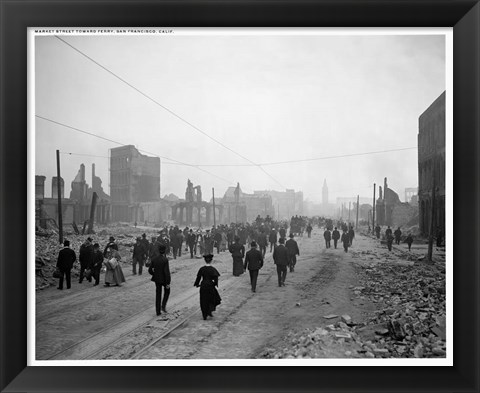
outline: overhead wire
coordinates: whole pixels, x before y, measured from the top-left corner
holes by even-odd
[[[53,123],[78,132],[98,138],[121,146],[127,146],[127,145],[109,138],[104,137],[100,135],[71,126],[36,114],[35,116],[40,119]],[[158,154],[143,150],[142,148],[138,150],[142,152],[157,157],[169,160],[178,163],[191,167],[195,168],[203,172],[215,177],[228,183],[228,184],[232,184],[232,181],[221,177],[206,170],[195,165],[188,164],[178,160],[163,156],[158,155]]]
[[[406,150],[417,149],[417,147],[409,147],[405,148],[392,149],[379,151],[347,154],[341,155],[312,158],[294,160],[274,162],[267,163],[263,163],[257,164],[262,166],[273,165],[289,164],[303,162],[322,160],[342,158],[367,155],[384,153],[402,151]],[[196,165],[203,167],[243,167],[254,166],[249,164],[197,164]],[[174,162],[170,164],[175,164]]]
[[[55,36],[56,38],[80,54],[85,57],[104,70],[131,88],[169,113],[195,130],[234,154],[249,162],[261,170],[269,177],[277,183],[282,188],[287,189],[280,182],[271,175],[262,167],[246,157],[232,149],[220,141],[214,138],[187,120],[139,89],[127,81],[80,50],[68,42],[56,35]]]

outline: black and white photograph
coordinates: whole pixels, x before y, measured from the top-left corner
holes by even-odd
[[[29,362],[34,365],[202,365],[449,366],[453,365],[452,240],[453,223],[452,28],[121,28],[37,27],[29,29],[29,225],[35,229],[29,241]]]

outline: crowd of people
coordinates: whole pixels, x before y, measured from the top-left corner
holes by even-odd
[[[171,278],[169,264],[169,260],[182,256],[182,252],[189,253],[191,258],[203,258],[206,264],[199,269],[194,285],[200,288],[200,302],[203,318],[207,319],[222,301],[217,290],[220,273],[211,264],[215,253],[230,252],[232,259],[232,274],[237,277],[249,271],[252,292],[256,292],[258,274],[264,263],[267,250],[271,253],[276,267],[279,287],[285,286],[287,271],[295,272],[296,258],[301,253],[294,236],[301,236],[306,231],[310,239],[314,224],[324,229],[323,234],[326,249],[331,248],[331,240],[335,249],[340,240],[345,252],[352,246],[355,236],[353,225],[338,220],[335,227],[332,219],[293,216],[290,220],[276,221],[269,217],[263,218],[259,216],[251,223],[243,223],[217,226],[197,229],[186,227],[182,229],[177,226],[167,226],[159,230],[158,234],[149,241],[145,233],[137,237],[132,249],[132,275],[142,275],[145,266],[156,285],[156,299],[155,304],[157,316],[166,311],[166,307],[170,292]],[[105,271],[105,286],[121,286],[125,279],[121,265],[121,258],[115,238],[111,236],[102,253],[99,245],[89,235],[79,249],[79,284],[86,280],[95,286],[99,284],[102,267]],[[70,242],[65,240],[63,249],[59,252],[57,264],[58,289],[62,290],[65,280],[67,289],[71,288],[71,271],[77,258],[75,251],[70,248]],[[389,226],[385,231],[384,237],[390,251],[394,240],[399,245],[403,234],[399,227],[394,233]],[[413,238],[409,233],[405,240],[410,251]],[[380,238],[381,227],[377,226],[371,232]]]

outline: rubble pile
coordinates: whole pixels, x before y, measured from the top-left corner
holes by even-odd
[[[412,266],[397,266],[383,263],[370,265],[366,267],[358,266],[361,286],[352,288],[354,296],[363,299],[367,298],[379,307],[375,313],[367,318],[367,322],[364,327],[357,326],[356,332],[366,340],[365,344],[367,348],[374,349],[380,346],[388,350],[391,357],[445,357],[446,302],[445,293],[445,269],[443,264],[434,264],[416,263]]]
[[[333,314],[323,316],[327,324],[337,321],[333,324],[290,334],[286,336],[283,346],[279,349],[267,349],[260,357],[273,359],[294,358],[423,358],[446,357],[446,322],[445,269],[443,263],[429,264],[418,262],[407,265],[388,262],[356,266],[360,282],[359,286],[351,287],[352,301],[365,299],[376,305],[377,311],[366,314],[363,322],[359,323],[347,315],[340,316]],[[371,257],[368,251],[364,256]]]
[[[101,252],[108,242],[110,236],[113,236],[119,247],[119,252],[122,257],[123,264],[131,264],[131,249],[135,242],[136,237],[146,233],[147,238],[159,234],[150,230],[149,232],[129,226],[120,224],[118,225],[99,228],[97,232],[91,235],[78,235],[72,232],[64,232],[64,238],[70,240],[70,247],[77,253],[77,262],[72,270],[72,280],[79,277],[78,253],[81,245],[85,240],[89,236],[93,239],[93,243],[99,243]],[[46,229],[36,228],[35,245],[35,271],[36,289],[44,289],[57,284],[58,280],[52,277],[53,273],[56,268],[56,263],[59,251],[64,247],[58,243],[58,232],[52,229]]]
[[[290,332],[285,338],[285,346],[281,349],[277,349],[267,348],[260,356],[261,358],[272,359],[286,359],[301,358],[305,359],[324,358],[361,358],[370,357],[362,345],[361,339],[355,331],[344,322],[338,321],[337,323],[328,325],[324,328],[320,327],[313,329],[306,329],[298,333]]]

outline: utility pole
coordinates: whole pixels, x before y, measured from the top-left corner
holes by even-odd
[[[59,243],[62,244],[63,242],[63,229],[62,212],[61,197],[60,166],[60,161],[59,150],[56,150],[57,170],[57,186],[58,208],[58,215],[59,237]]]
[[[349,204],[348,217],[348,222],[350,226],[350,215],[351,207],[351,203],[349,200]]]
[[[216,219],[215,206],[215,202],[214,189],[212,186],[212,191],[213,207],[213,216],[214,224],[214,228],[216,228]]]
[[[344,216],[344,203],[342,203],[341,210],[342,208],[341,213],[341,219],[343,222]]]
[[[431,207],[430,220],[430,225],[428,251],[428,261],[432,262],[433,250],[433,235],[435,223],[435,204],[436,172],[436,158],[437,150],[436,152],[436,145],[434,151],[433,165],[433,169],[432,190]]]
[[[358,229],[358,225],[359,209],[359,195],[357,195],[357,204],[356,219],[356,229]]]
[[[376,184],[374,183],[373,200],[372,218],[372,229],[374,232],[375,224],[375,198]]]

